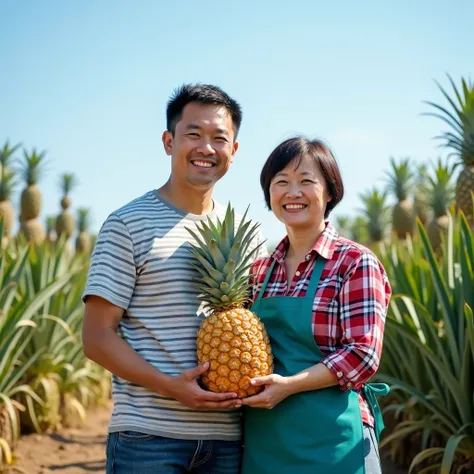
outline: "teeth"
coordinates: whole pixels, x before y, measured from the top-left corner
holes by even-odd
[[[192,163],[197,166],[202,167],[206,167],[208,168],[213,166],[213,164],[208,162],[198,161],[193,161]]]
[[[285,206],[286,209],[303,209],[305,206],[306,205],[298,204],[290,204]]]

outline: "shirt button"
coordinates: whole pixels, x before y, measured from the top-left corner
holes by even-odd
[[[338,374],[336,374],[338,378],[342,378],[343,374],[340,370],[339,372],[336,373]]]
[[[347,388],[349,388],[349,390],[352,386],[351,382],[348,382],[347,384]]]
[[[307,260],[307,261],[311,259],[311,255],[307,254],[309,255],[306,255],[305,259]]]
[[[296,276],[300,276],[301,274],[301,272],[300,271],[296,271],[295,275],[296,273]]]

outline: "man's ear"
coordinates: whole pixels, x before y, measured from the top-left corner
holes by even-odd
[[[233,162],[235,155],[238,150],[239,146],[239,142],[237,141],[236,140],[233,144],[233,148],[231,156],[231,162]]]
[[[163,132],[162,136],[162,140],[164,148],[165,151],[168,156],[172,156],[173,142],[174,139],[172,133],[167,130]]]

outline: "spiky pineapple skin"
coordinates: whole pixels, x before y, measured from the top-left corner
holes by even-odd
[[[81,253],[90,253],[91,249],[91,238],[89,234],[87,232],[83,231],[84,232],[80,232],[76,240],[76,252]]]
[[[459,175],[456,184],[456,201],[457,207],[463,211],[472,228],[474,225],[474,214],[472,193],[474,193],[474,165],[465,165]]]
[[[75,219],[71,212],[67,210],[65,210],[58,215],[56,222],[56,227],[55,225],[57,235],[60,236],[64,233],[68,240],[74,232],[75,228]]]
[[[397,236],[402,239],[406,238],[407,234],[412,236],[415,226],[415,212],[413,203],[410,200],[406,199],[399,202],[394,206],[392,214],[392,221],[393,229]]]
[[[197,335],[197,353],[199,365],[209,362],[210,366],[208,371],[202,376],[202,381],[206,388],[214,392],[235,392],[241,399],[259,393],[264,387],[253,387],[250,382],[252,378],[271,374],[273,370],[273,358],[269,338],[262,323],[255,313],[243,308],[236,308],[220,312],[216,312],[203,320]]]
[[[3,218],[4,232],[4,236],[7,240],[10,236],[13,228],[14,220],[14,209],[12,203],[8,200],[4,201],[0,201],[0,218]]]
[[[437,250],[440,246],[442,242],[442,236],[446,235],[449,225],[449,217],[446,215],[437,217],[433,217],[433,218],[428,225],[427,229],[427,233],[430,243],[434,250]]]
[[[23,235],[25,236],[26,240],[30,242],[41,243],[45,240],[46,236],[45,229],[41,222],[37,219],[32,219],[28,220],[22,220],[20,229]]]
[[[21,215],[24,220],[36,219],[39,215],[41,210],[42,201],[42,197],[41,192],[39,188],[36,184],[33,184],[24,189],[21,195]]]

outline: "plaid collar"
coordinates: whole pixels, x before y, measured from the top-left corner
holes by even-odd
[[[317,253],[318,254],[327,260],[331,259],[334,253],[339,236],[339,235],[333,226],[328,222],[326,222],[326,226],[322,233],[310,251],[306,255],[307,260],[308,260]],[[289,239],[287,236],[280,242],[270,256],[280,263],[283,263],[285,257],[289,246]]]

